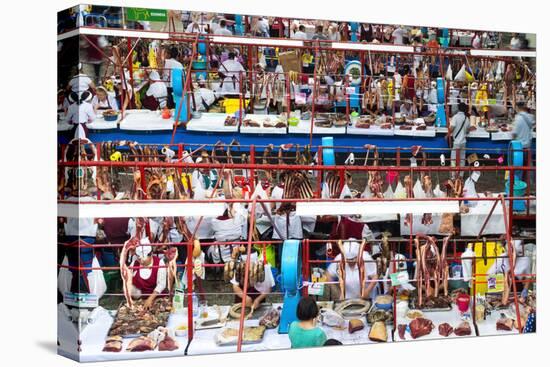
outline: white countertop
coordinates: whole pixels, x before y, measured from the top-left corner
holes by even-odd
[[[230,115],[223,113],[202,113],[201,118],[197,119],[193,118],[187,123],[186,129],[190,131],[215,132],[238,132],[238,121],[236,126],[225,126],[224,123],[225,119]]]
[[[472,320],[468,321],[472,332],[470,335],[462,336],[458,336],[453,332],[450,336],[446,337],[440,335],[438,329],[439,325],[446,322],[455,328],[462,322],[460,314],[456,305],[453,303],[452,310],[448,311],[422,312],[424,313],[424,317],[432,321],[435,327],[433,329],[430,334],[422,336],[416,339],[413,339],[408,331],[405,332],[405,339],[401,341],[397,328],[394,337],[394,342],[399,342],[417,340],[425,340],[442,339],[459,338],[476,336],[476,332]],[[412,320],[407,318],[403,319],[397,318],[397,325],[402,324],[409,324]]]
[[[436,135],[436,129],[434,126],[430,126],[426,127],[426,130],[417,130],[416,126],[415,126],[410,130],[400,130],[399,127],[395,127],[394,130],[394,135],[399,136],[408,136],[429,137],[435,137]]]
[[[348,134],[355,135],[362,135],[385,136],[393,136],[394,134],[394,129],[390,128],[391,129],[381,129],[380,126],[376,125],[371,125],[368,129],[355,127],[355,123],[354,122],[353,126],[348,126],[347,131]]]
[[[138,110],[126,110],[124,117],[120,122],[120,130],[147,131],[152,131],[173,130],[174,121],[173,118],[165,119],[161,117],[160,111]]]
[[[263,127],[263,121],[267,119],[273,122],[277,121],[277,115],[251,114],[246,114],[243,119],[251,119],[259,123],[260,123],[261,127],[241,126],[240,132],[244,134],[287,134],[287,130],[286,127],[279,128],[273,127]]]
[[[300,120],[297,126],[288,126],[289,133],[302,134],[309,134],[311,127],[311,120],[309,119],[307,120]],[[346,127],[334,127],[326,128],[314,126],[313,129],[313,134],[322,134],[337,135],[341,135],[346,133]]]

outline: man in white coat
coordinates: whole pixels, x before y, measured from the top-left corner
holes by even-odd
[[[220,65],[219,72],[223,74],[224,77],[220,86],[220,95],[238,95],[240,90],[240,84],[239,82],[240,74],[243,73],[243,78],[245,70],[241,63],[236,59],[236,53],[232,50],[228,55],[228,59],[226,60]]]
[[[363,256],[365,275],[365,280],[367,284],[363,289],[363,293],[361,294],[360,278],[359,273],[359,269],[357,265],[357,260],[359,255],[360,243],[352,238],[343,243],[344,254],[337,255],[334,259],[336,262],[331,263],[327,268],[327,272],[331,281],[338,281],[339,277],[338,273],[339,263],[344,255],[346,260],[345,271],[345,299],[368,298],[374,299],[378,294],[378,286],[377,282],[378,278],[376,265],[371,256],[368,252],[363,252]]]

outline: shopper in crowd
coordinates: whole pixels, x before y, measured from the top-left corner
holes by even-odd
[[[159,73],[154,69],[149,75],[149,81],[150,85],[145,94],[145,97],[142,102],[143,107],[153,111],[164,108],[167,105],[168,93],[166,85],[161,79]]]
[[[328,39],[332,41],[340,41],[341,39],[341,35],[336,24],[332,23],[328,28]]]
[[[319,314],[319,310],[314,298],[307,296],[301,299],[298,304],[296,314],[298,320],[291,323],[289,330],[289,337],[291,344],[291,348],[302,348],[322,346],[324,345],[327,339],[325,332],[317,325],[317,317]]]
[[[528,149],[531,148],[532,138],[532,131],[534,123],[534,119],[533,115],[529,113],[525,102],[519,100],[516,104],[516,112],[512,134],[513,138],[520,141],[524,149]]]
[[[306,29],[304,25],[302,24],[300,24],[298,28],[298,31],[294,32],[294,33],[291,38],[296,39],[307,40],[308,38],[307,34],[306,33]]]
[[[232,36],[233,34],[227,27],[227,22],[225,19],[221,19],[219,23],[219,27],[212,33],[216,35],[228,36]]]
[[[518,34],[514,32],[510,41],[510,48],[514,50],[518,50],[521,49],[522,43],[522,42]]]
[[[360,32],[360,41],[367,42],[372,42],[374,38],[374,33],[372,24],[368,23],[364,23],[361,25]]]
[[[402,26],[399,25],[393,30],[392,35],[393,43],[396,45],[403,45],[404,43],[404,37],[405,31]]]
[[[326,34],[325,36],[324,30],[322,25],[317,25],[316,28],[315,33],[312,37],[312,40],[327,40],[328,38]]]
[[[114,96],[109,95],[106,88],[102,86],[98,86],[96,90],[96,94],[93,98],[91,102],[93,107],[94,112],[96,113],[100,110],[112,110],[117,111],[119,110],[118,105],[114,97]]]
[[[470,119],[467,113],[469,107],[461,101],[458,106],[458,111],[451,119],[449,127],[449,133],[452,138],[451,163],[452,168],[456,166],[456,158],[457,150],[460,150],[459,163],[460,167],[464,166],[465,160],[467,136],[470,125]],[[460,171],[459,176],[464,177],[464,172]],[[456,173],[452,172],[451,176],[456,178]]]
[[[345,290],[339,289],[340,300],[344,299],[345,292],[345,299],[363,298],[364,299],[369,298],[373,299],[377,296],[378,292],[377,280],[378,278],[376,265],[368,252],[364,251],[363,254],[359,254],[360,244],[356,239],[351,238],[343,244],[344,254],[340,254],[335,257],[333,262],[327,267],[327,273],[332,281],[338,281],[340,277],[338,269],[339,263],[344,255],[345,261]],[[361,293],[360,276],[358,265],[358,256],[362,256],[364,262],[365,280],[369,284],[363,287],[363,293]],[[334,284],[331,284],[331,288],[335,290],[340,288]]]

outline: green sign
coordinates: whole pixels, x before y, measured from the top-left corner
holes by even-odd
[[[402,272],[392,273],[391,272],[390,277],[392,286],[398,286],[406,284],[409,280],[407,271],[400,271]]]
[[[167,10],[159,9],[135,8],[126,8],[126,19],[129,21],[150,21],[165,22],[167,19]]]

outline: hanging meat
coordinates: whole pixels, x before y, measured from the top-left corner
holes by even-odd
[[[133,302],[131,295],[132,289],[133,271],[129,268],[128,263],[129,254],[133,252],[140,243],[139,239],[137,237],[133,237],[125,242],[120,255],[119,263],[121,276],[123,284],[123,292],[126,299],[126,303],[127,307],[132,308]]]
[[[403,180],[407,198],[414,198],[412,179],[410,175],[406,175]],[[405,215],[404,224],[406,226],[412,227],[413,219],[413,218],[412,214],[409,213]]]
[[[441,262],[439,250],[434,237],[423,235],[417,235],[414,239],[416,255],[416,277],[418,286],[417,289],[417,305],[420,309],[424,304],[424,296],[428,298],[432,297],[437,298],[438,296],[440,281],[440,266]],[[423,245],[420,241],[424,241]],[[432,287],[432,280],[434,284]]]
[[[376,170],[368,170],[368,180],[367,185],[374,198],[383,198],[383,180],[380,171]],[[366,145],[365,147],[367,151],[365,159],[365,166],[367,166],[369,155],[371,148],[373,151],[373,160],[372,167],[378,167],[379,156],[377,147],[373,145]]]
[[[398,327],[398,334],[401,340],[405,340],[405,334],[407,326],[406,324],[400,324],[396,327]]]
[[[176,261],[178,256],[178,252],[177,247],[170,247],[165,250],[164,254],[167,261],[168,268],[167,274],[168,275],[167,284],[169,293],[172,294],[174,287],[178,285],[177,274],[177,266]]]

